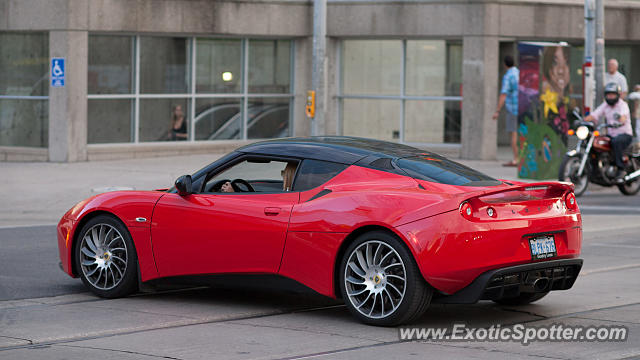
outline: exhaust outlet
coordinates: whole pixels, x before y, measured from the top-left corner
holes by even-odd
[[[535,291],[536,292],[542,292],[546,291],[549,284],[549,279],[547,278],[537,278],[533,283],[533,288]]]

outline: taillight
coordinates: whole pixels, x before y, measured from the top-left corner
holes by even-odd
[[[497,213],[495,209],[491,207],[488,207],[487,210],[487,215],[490,217],[495,218],[497,217]]]
[[[565,204],[568,209],[572,210],[576,210],[578,209],[576,197],[575,197],[574,193],[570,192],[572,193],[568,193],[565,198]]]
[[[472,217],[473,210],[471,205],[467,202],[465,202],[460,205],[460,212],[462,216],[468,220],[470,220]]]

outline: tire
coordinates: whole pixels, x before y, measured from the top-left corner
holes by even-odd
[[[106,298],[115,298],[125,296],[137,291],[137,254],[130,233],[122,222],[110,215],[100,215],[89,220],[82,228],[76,241],[74,256],[77,271],[84,284],[96,295]]]
[[[571,157],[565,156],[559,168],[559,173],[558,177],[559,181],[563,181],[570,182],[574,183],[575,188],[574,193],[576,197],[580,196],[586,191],[588,184],[588,178],[585,170],[580,178],[577,178],[575,174],[579,168],[580,162],[580,158],[575,156]]]
[[[434,291],[424,280],[412,255],[400,240],[391,234],[381,231],[374,231],[360,235],[347,249],[341,260],[339,271],[340,291],[347,307],[354,316],[364,323],[379,326],[392,326],[412,322],[421,316],[429,306]]]
[[[621,184],[617,185],[621,193],[628,196],[636,195],[640,190],[640,180],[636,180],[636,181],[629,183]]]
[[[640,190],[640,179],[636,179],[635,181],[617,185],[621,193],[625,195],[631,196],[637,194]],[[627,171],[633,172],[640,168],[640,161],[636,158],[631,158],[632,163],[632,167]]]
[[[519,305],[525,305],[539,300],[546,296],[550,292],[544,292],[540,293],[521,293],[518,297],[505,298],[493,301],[502,305],[508,305],[512,306]]]

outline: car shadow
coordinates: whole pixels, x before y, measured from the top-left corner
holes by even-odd
[[[341,299],[333,299],[322,295],[291,279],[270,275],[218,275],[206,277],[185,277],[166,279],[153,283],[154,291],[137,295],[147,298],[152,297],[155,301],[170,302],[174,301],[205,305],[273,308],[274,313],[283,313],[304,312],[313,317],[319,317],[324,321],[359,322],[351,316]],[[526,308],[530,311],[519,310],[515,307],[502,306],[489,301],[482,301],[475,304],[443,304],[433,303],[421,318],[414,322],[411,326],[428,327],[450,327],[454,324],[463,324],[473,327],[489,327],[493,325],[507,325],[546,319],[545,316],[530,312],[531,306],[539,306],[542,314],[545,305],[531,305]]]

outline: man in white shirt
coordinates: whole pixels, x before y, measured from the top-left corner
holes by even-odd
[[[640,142],[640,84],[636,84],[634,88],[634,92],[630,93],[628,96],[628,101],[634,103],[634,108],[632,116],[633,120],[635,120],[635,135]]]
[[[614,155],[616,165],[618,169],[615,180],[618,183],[622,183],[625,175],[623,156],[624,150],[631,144],[632,138],[632,130],[630,118],[630,112],[627,103],[620,98],[620,94],[621,90],[619,85],[615,83],[608,83],[604,89],[605,101],[585,118],[586,121],[597,122],[603,116],[606,124],[614,126],[607,129],[607,134],[611,139],[611,145]]]
[[[619,64],[617,60],[612,58],[613,59],[609,59],[607,66],[607,70],[609,70],[605,73],[604,80],[604,84],[615,83],[619,85],[621,89],[620,97],[623,99],[626,99],[628,91],[628,86],[626,77],[618,71]]]

